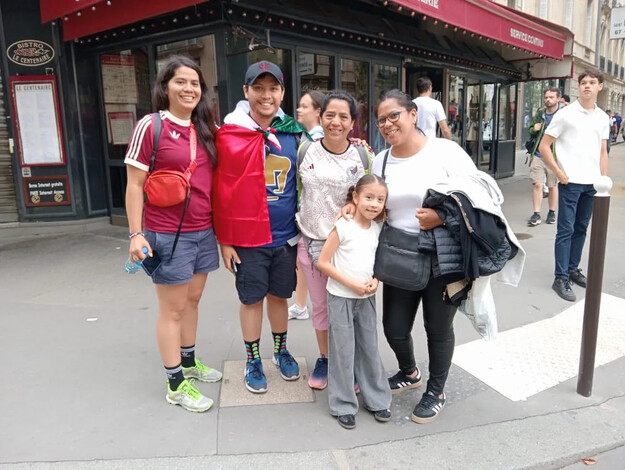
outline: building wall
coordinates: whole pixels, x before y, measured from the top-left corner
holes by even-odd
[[[604,109],[610,109],[623,114],[625,103],[625,39],[609,39],[609,28],[612,9],[621,5],[625,6],[625,1],[601,0],[496,0],[497,2],[543,18],[549,21],[568,28],[574,33],[574,43],[573,52],[574,60],[573,77],[564,82],[563,92],[570,95],[572,100],[578,97],[577,76],[586,68],[594,67],[597,62],[604,75],[604,90],[599,94],[598,105]],[[601,16],[599,44],[597,48],[597,14],[601,5]],[[599,57],[595,55],[598,49]]]

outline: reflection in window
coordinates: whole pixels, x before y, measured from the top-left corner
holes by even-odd
[[[317,90],[324,93],[335,88],[334,80],[335,72],[335,66],[334,57],[326,55],[304,52],[299,54],[298,62],[299,74],[301,78],[301,91],[303,93],[309,90]]]
[[[373,92],[374,106],[371,110],[370,123],[375,117],[375,109],[383,92],[396,88],[398,88],[399,78],[399,67],[379,64],[373,64]],[[371,125],[372,134],[370,144],[376,154],[386,147],[386,143],[381,135],[377,126]]]
[[[500,90],[499,107],[499,132],[498,139],[499,141],[514,140],[515,136],[516,122],[516,85],[510,85],[508,86],[502,86]]]
[[[358,117],[350,134],[350,137],[358,138],[368,140],[369,120],[368,94],[369,74],[369,64],[366,62],[348,59],[341,59],[341,88],[351,94],[356,100],[358,104]]]
[[[464,115],[464,79],[461,77],[451,75],[449,82],[449,107],[447,112],[449,127],[452,134],[452,140],[461,145],[463,136],[462,116]]]
[[[157,46],[157,54],[156,63],[158,72],[166,58],[174,54],[184,54],[189,56],[194,59],[200,68],[208,89],[210,103],[211,105],[211,112],[216,123],[220,124],[219,107],[219,97],[217,87],[217,72],[216,68],[214,35],[205,36],[164,44]]]

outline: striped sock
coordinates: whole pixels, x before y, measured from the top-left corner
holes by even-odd
[[[247,354],[247,362],[251,362],[254,360],[260,360],[259,347],[259,343],[260,339],[256,339],[258,340],[250,341],[252,342],[245,341],[245,345]]]
[[[274,340],[274,354],[277,354],[284,350],[286,350],[287,332],[286,331],[282,333],[278,333],[272,332],[272,333]]]

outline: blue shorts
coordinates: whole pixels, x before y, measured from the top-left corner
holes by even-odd
[[[175,285],[189,283],[192,279],[193,275],[207,273],[219,269],[219,257],[217,245],[213,230],[211,227],[207,230],[181,233],[173,256],[170,260],[173,245],[176,233],[160,233],[145,230],[145,237],[154,251],[158,253],[162,260],[161,264],[152,275],[152,279],[155,284]]]
[[[250,305],[260,302],[269,294],[279,298],[290,298],[296,287],[296,269],[297,247],[286,244],[278,247],[257,247],[251,248],[235,247],[241,263],[237,265],[236,286],[240,301],[243,305]]]

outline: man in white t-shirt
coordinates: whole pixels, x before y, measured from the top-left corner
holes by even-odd
[[[599,176],[607,174],[608,164],[607,148],[610,131],[610,120],[607,114],[596,105],[597,95],[603,87],[603,76],[599,70],[591,69],[581,73],[578,78],[580,96],[577,101],[557,112],[554,116],[539,145],[539,150],[545,163],[555,174],[559,181],[558,192],[558,204],[559,208],[555,246],[555,278],[552,288],[562,298],[568,301],[575,301],[576,297],[571,288],[570,281],[585,288],[587,281],[578,266],[580,262],[588,225],[592,216],[594,191],[593,185]],[[557,163],[554,157],[550,146],[555,142],[557,147]]]
[[[412,101],[417,105],[417,127],[422,130],[425,135],[429,137],[436,137],[437,123],[440,127],[443,135],[446,139],[451,139],[451,132],[448,126],[446,116],[441,103],[431,97],[432,91],[432,81],[427,77],[419,77],[416,83],[419,96]]]

